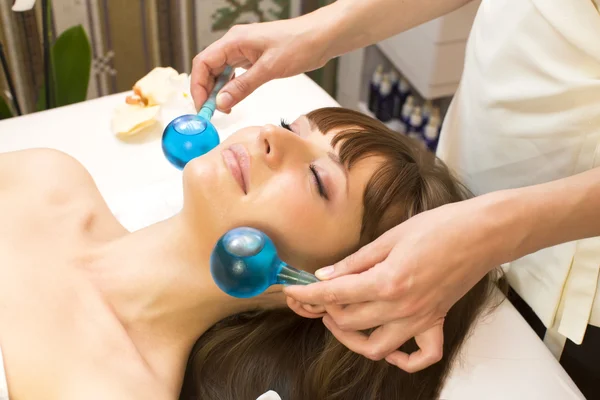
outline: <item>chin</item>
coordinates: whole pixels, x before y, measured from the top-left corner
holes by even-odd
[[[195,223],[201,224],[203,230],[208,229],[223,233],[228,229],[230,229],[239,206],[239,189],[221,160],[221,145],[205,155],[192,160],[186,165],[183,171],[183,211],[194,219]]]
[[[211,152],[200,157],[195,158],[188,162],[184,168],[182,176],[184,188],[191,189],[194,193],[203,186],[208,184],[209,185],[214,184],[217,179],[217,169],[215,168],[213,155],[211,150]],[[215,150],[219,149],[218,146]]]
[[[203,156],[193,159],[184,167],[182,176],[184,195],[184,202],[197,208],[213,202],[216,195],[222,188],[219,188],[219,177],[221,170],[215,162],[215,158],[210,153]]]

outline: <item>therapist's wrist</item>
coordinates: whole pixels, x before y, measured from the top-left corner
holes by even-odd
[[[515,198],[514,203],[518,206],[517,211],[521,220],[520,224],[522,238],[518,253],[522,256],[559,244],[600,235],[600,166],[590,170],[570,177],[518,189],[510,190],[510,195]]]
[[[310,13],[300,17],[303,23],[311,32],[309,40],[312,42],[313,48],[320,53],[321,64],[325,64],[327,61],[360,47],[362,36],[367,35],[361,32],[357,38],[355,22],[352,14],[348,6],[343,2],[337,1],[327,6],[322,7]]]
[[[479,214],[482,218],[481,225],[487,237],[487,250],[490,258],[487,265],[493,268],[508,262],[514,261],[530,252],[534,221],[533,213],[531,209],[532,205],[519,190],[502,190],[477,197],[476,200],[479,204]]]
[[[545,248],[572,241],[596,236],[600,236],[600,166],[591,170],[566,178],[522,188],[498,191],[474,199],[483,205],[484,211],[476,214],[483,218],[482,229],[491,239],[489,249],[496,263],[501,264],[512,261]]]

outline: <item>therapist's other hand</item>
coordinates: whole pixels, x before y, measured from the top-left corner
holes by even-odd
[[[214,87],[215,78],[221,74],[227,65],[247,69],[245,73],[232,79],[220,92],[217,97],[217,108],[223,112],[229,112],[233,106],[241,101],[263,84],[274,79],[288,77],[322,67],[328,59],[325,55],[327,44],[312,16],[306,15],[294,19],[234,26],[220,39],[209,46],[194,58],[191,76],[191,93],[197,110],[201,107]]]
[[[309,305],[314,318],[324,311],[323,322],[339,341],[351,350],[374,360],[384,359],[409,373],[421,370],[439,361],[443,354],[443,321],[449,309],[492,269],[501,264],[500,260],[517,240],[517,235],[501,235],[499,217],[495,205],[486,198],[478,198],[458,203],[450,204],[419,214],[387,232],[371,243],[337,264],[317,271],[317,276],[324,281],[305,286],[289,286],[284,289],[286,295],[301,304]],[[398,348],[414,336],[420,350],[411,354],[400,352]],[[360,331],[376,328],[368,337]],[[310,317],[309,313],[298,312],[299,306],[291,308],[301,315]]]

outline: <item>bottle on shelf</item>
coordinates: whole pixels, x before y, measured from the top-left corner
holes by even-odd
[[[408,124],[408,136],[420,142],[424,142],[423,133],[422,135],[423,121],[421,107],[415,106],[410,116]]]
[[[415,106],[414,101],[414,96],[409,95],[403,105],[401,113],[399,119],[403,126],[403,133],[408,133],[408,129],[411,115],[414,107]]]
[[[384,75],[379,89],[378,104],[375,114],[378,119],[383,122],[387,122],[391,120],[393,116],[393,109],[394,101],[392,89],[392,84],[389,79],[388,74]]]
[[[378,65],[371,79],[369,90],[368,101],[368,107],[371,112],[376,113],[378,107],[379,93],[380,87],[383,77],[383,65]]]
[[[394,116],[401,119],[402,111],[404,104],[411,93],[411,88],[409,82],[403,77],[399,79],[397,90],[396,89],[395,98]]]
[[[433,103],[431,100],[425,100],[422,111],[423,120],[423,124],[426,125],[428,122],[434,108]]]
[[[433,108],[429,120],[423,130],[423,136],[427,145],[429,149],[435,152],[437,145],[438,140],[441,126],[441,121],[440,112],[439,108]]]
[[[391,84],[391,88],[393,95],[394,93],[395,95],[398,90],[399,82],[399,77],[396,71],[392,69],[387,75]]]

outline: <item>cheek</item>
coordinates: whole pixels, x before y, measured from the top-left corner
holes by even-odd
[[[282,229],[293,226],[305,227],[311,227],[315,226],[317,222],[316,213],[316,202],[312,194],[309,190],[307,178],[296,172],[280,173],[267,180],[264,185],[257,189],[254,195],[242,200],[245,203],[243,208],[250,207],[253,214],[258,218],[262,218],[269,223]]]
[[[310,183],[307,176],[280,174],[269,181],[253,199],[244,199],[244,203],[235,219],[265,231],[275,242],[283,260],[297,267],[313,272],[320,266],[330,262],[337,261],[338,255],[352,245],[353,229],[349,229],[347,221],[340,221],[310,189]],[[245,215],[241,214],[242,209]]]
[[[222,141],[219,147],[224,148],[229,146],[235,143],[248,143],[256,140],[260,132],[261,127],[251,126],[252,127],[247,127],[239,130],[235,132],[223,140]]]

